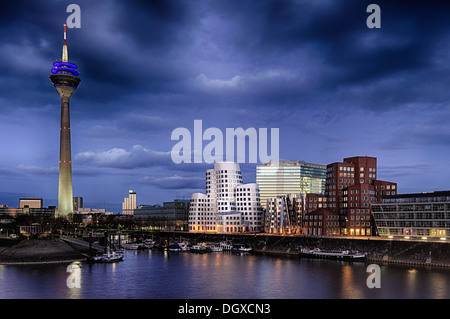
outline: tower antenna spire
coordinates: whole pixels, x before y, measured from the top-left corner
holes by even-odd
[[[68,62],[68,50],[66,40],[66,24],[63,24],[64,28],[64,39],[62,55],[62,62]]]

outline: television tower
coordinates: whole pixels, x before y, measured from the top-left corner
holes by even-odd
[[[61,99],[61,117],[60,140],[59,180],[58,199],[57,216],[64,217],[68,217],[68,215],[73,213],[73,200],[72,177],[71,148],[70,125],[70,109],[69,104],[70,98],[79,84],[81,80],[78,76],[77,66],[73,63],[69,63],[68,56],[68,50],[66,40],[66,24],[64,24],[64,40],[61,61],[53,63],[52,73],[49,77],[53,85],[57,91]]]

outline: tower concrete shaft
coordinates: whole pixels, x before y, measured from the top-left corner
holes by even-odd
[[[67,51],[65,25],[64,26],[64,43],[63,48],[62,61],[53,63],[52,74],[50,78],[60,97],[61,101],[61,116],[60,139],[59,179],[57,216],[66,217],[73,213],[73,199],[72,176],[71,144],[70,123],[70,107],[69,103],[71,97],[81,80],[78,76],[80,74],[76,71],[77,65],[68,62],[68,56]]]
[[[61,117],[60,140],[60,149],[59,172],[58,210],[58,215],[67,215],[73,212],[73,196],[72,175],[71,152],[70,120],[70,108],[69,103],[70,97],[65,96],[61,96]]]

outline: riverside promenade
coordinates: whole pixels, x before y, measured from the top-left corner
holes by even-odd
[[[6,265],[21,264],[39,264],[62,263],[68,263],[76,261],[85,261],[90,250],[83,245],[80,245],[75,242],[68,242],[62,239],[23,239],[11,241],[2,240],[0,247],[0,264]]]
[[[368,257],[368,262],[423,266],[446,268],[450,268],[450,243],[444,242],[411,241],[403,240],[392,240],[375,237],[352,238],[346,237],[321,237],[299,236],[285,236],[265,234],[222,234],[200,233],[176,232],[160,232],[160,238],[170,242],[182,240],[186,240],[191,243],[204,242],[217,242],[228,240],[234,243],[239,243],[247,245],[253,248],[254,253],[261,254],[294,257],[299,256],[297,251],[300,246],[307,248],[318,248],[324,250],[345,250],[362,252],[366,252]]]

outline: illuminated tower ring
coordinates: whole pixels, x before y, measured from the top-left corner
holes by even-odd
[[[59,180],[58,199],[58,203],[57,216],[66,217],[73,213],[73,199],[72,176],[71,148],[70,125],[70,108],[69,104],[70,98],[81,81],[76,65],[68,62],[68,53],[66,41],[66,26],[64,23],[64,40],[62,56],[62,60],[53,63],[52,73],[49,77],[55,88],[59,94],[61,99],[61,117],[60,140]]]

